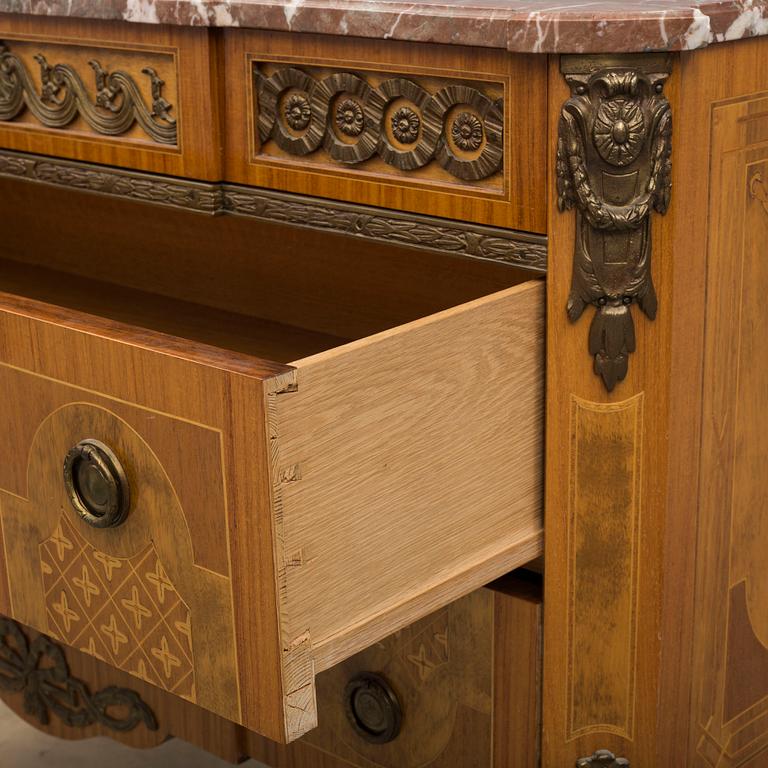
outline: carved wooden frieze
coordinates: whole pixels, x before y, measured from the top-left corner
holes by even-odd
[[[0,691],[23,692],[25,711],[46,726],[52,713],[70,727],[85,727],[97,723],[114,731],[128,732],[143,723],[148,730],[157,730],[158,726],[154,714],[135,691],[110,686],[92,695],[85,683],[71,676],[63,649],[42,634],[30,641],[19,624],[0,616]]]
[[[377,157],[390,166],[407,173],[436,162],[453,177],[466,181],[479,181],[500,173],[503,165],[503,98],[489,95],[477,84],[470,85],[464,81],[442,81],[427,87],[416,79],[399,76],[371,76],[345,71],[331,71],[285,65],[266,65],[255,61],[253,72],[258,105],[258,136],[262,145],[272,142],[285,154],[300,157],[323,151],[335,163],[352,166]]]
[[[571,322],[578,320],[589,303],[595,307],[587,345],[595,361],[595,369],[610,392],[627,375],[629,355],[635,350],[635,331],[631,308],[636,303],[651,321],[657,314],[657,299],[651,275],[651,212],[666,213],[671,194],[671,109],[662,89],[669,74],[669,60],[663,56],[610,59],[586,56],[564,56],[560,66],[573,93],[562,109],[557,150],[558,200],[560,211],[576,208],[576,238],[572,284],[567,310]]]
[[[12,51],[12,44],[0,42],[0,121],[13,121],[28,110],[45,128],[64,129],[81,117],[95,133],[110,136],[124,135],[136,125],[155,143],[176,145],[178,132],[176,118],[172,115],[173,105],[163,97],[164,80],[152,66],[144,66],[140,72],[147,77],[151,92],[151,104],[147,106],[141,87],[130,73],[120,70],[109,71],[95,58],[89,60],[90,73],[79,71],[75,66],[65,63],[50,64],[41,50],[33,57],[39,66],[39,86],[34,79],[23,58]],[[93,80],[93,91],[86,85],[86,73]]]

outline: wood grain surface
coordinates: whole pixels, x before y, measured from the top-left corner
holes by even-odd
[[[241,321],[223,312],[48,269],[6,262],[2,280],[0,335],[6,368],[51,383],[57,402],[22,384],[6,388],[28,430],[62,419],[37,450],[22,450],[13,470],[12,500],[3,504],[3,530],[8,548],[21,538],[27,543],[9,561],[11,584],[19,576],[32,548],[63,533],[131,566],[150,541],[193,619],[192,635],[203,643],[194,654],[196,685],[185,696],[276,740],[297,738],[316,724],[314,675],[541,553],[542,282],[529,282],[353,342],[270,322]],[[175,506],[152,495],[146,498],[144,536],[80,533],[56,526],[67,507],[58,473],[64,444],[87,432],[122,447],[135,478],[161,478],[165,468],[203,461],[193,442],[160,430],[150,445],[132,437],[103,409],[102,400],[131,405],[207,427],[221,435],[219,453],[205,464],[211,475],[197,474],[201,497]],[[4,590],[11,614],[80,648],[68,627],[51,629],[52,615],[68,613],[56,587],[37,592],[39,580],[25,577],[30,590]],[[45,497],[61,496],[53,506],[21,485],[29,451],[35,474],[45,475]],[[232,605],[231,619],[222,617],[223,593],[213,590],[207,570],[195,575],[190,547],[197,563],[218,569]],[[167,535],[183,542],[185,527],[196,537],[177,551],[159,546],[164,537],[154,532],[174,509]],[[197,506],[217,484],[226,498],[218,524],[210,521],[216,505]],[[289,350],[322,351],[284,366]],[[223,629],[216,653],[209,651],[217,625]],[[119,667],[139,673],[143,668],[109,657]],[[103,623],[83,610],[98,633]],[[29,503],[44,524],[22,510]],[[365,585],[357,578],[361,570],[372,576]],[[206,537],[209,526],[220,526],[216,537]],[[171,489],[158,479],[148,487]],[[37,525],[35,533],[21,531],[23,525]],[[67,600],[77,594],[68,580]],[[216,609],[196,604],[213,599]]]
[[[71,675],[85,682],[92,693],[114,684],[137,692],[154,713],[160,728],[153,732],[142,726],[124,734],[96,725],[84,728],[68,726],[55,716],[45,726],[24,711],[22,694],[4,692],[1,697],[18,715],[37,728],[61,738],[82,740],[104,735],[133,747],[150,748],[173,736],[195,744],[233,764],[250,757],[276,768],[456,768],[490,768],[501,765],[513,768],[532,768],[537,765],[536,730],[540,701],[541,629],[541,583],[524,572],[516,572],[435,612],[317,677],[321,722],[317,729],[292,745],[279,745],[131,676],[73,648],[65,651]],[[344,711],[344,687],[356,673],[374,670],[385,676],[402,705],[404,717],[401,734],[389,744],[373,745],[362,739],[351,726]]]
[[[307,231],[285,225],[267,224],[240,217],[214,217],[139,203],[131,203],[85,192],[56,189],[20,181],[0,180],[0,195],[3,199],[2,258],[33,264],[100,281],[229,312],[200,324],[218,345],[229,332],[234,339],[254,317],[348,339],[366,336],[495,292],[532,278],[530,274],[504,264],[457,257],[444,253],[426,253],[403,247],[362,242],[345,236]],[[175,315],[189,316],[175,305],[164,323],[171,324]],[[285,358],[294,360],[311,353],[308,349]],[[57,248],[50,248],[51,231],[56,233]],[[45,211],[45,226],[40,225],[40,211]],[[245,316],[239,323],[232,313]]]
[[[673,232],[687,169],[675,161],[672,209],[667,217],[653,215],[653,277],[660,303],[659,315],[653,323],[636,313],[637,352],[633,354],[628,376],[610,395],[594,369],[587,343],[591,309],[576,323],[569,322],[566,309],[571,283],[575,230],[573,214],[557,211],[555,160],[560,110],[570,94],[556,58],[551,58],[549,87],[550,187],[547,365],[545,604],[544,692],[542,766],[570,765],[604,748],[636,765],[669,765],[666,755],[656,762],[660,732],[673,726],[658,720],[662,613],[661,563],[668,506],[670,390],[671,380],[689,375],[671,358],[671,348],[684,328],[675,326],[676,308],[672,294],[673,276],[683,280],[694,254],[673,252]],[[679,71],[674,72],[665,89],[674,111],[679,107]],[[686,377],[685,396],[697,384]]]
[[[283,377],[294,386],[276,395],[273,413],[280,516],[278,563],[284,613],[283,640],[285,648],[309,637],[317,670],[328,668],[358,649],[538,555],[541,545],[541,320],[543,285],[532,282],[297,363],[295,378]]]
[[[267,446],[257,438],[263,378],[284,368],[248,357],[46,304],[3,294],[0,322],[5,377],[4,392],[18,407],[3,413],[8,421],[4,436],[17,446],[15,476],[25,481],[19,486],[5,488],[2,511],[12,613],[41,631],[51,631],[41,593],[40,556],[34,561],[29,551],[50,537],[61,514],[74,515],[62,493],[61,466],[68,445],[95,434],[121,452],[134,482],[135,508],[126,525],[116,530],[92,531],[79,522],[78,535],[111,558],[133,557],[152,541],[169,576],[192,613],[198,703],[282,739],[282,714],[269,510],[252,497],[259,491],[252,478],[267,478],[267,471],[253,472]],[[195,425],[216,435],[215,451],[199,449],[201,438],[182,436],[159,417]],[[183,482],[163,478],[168,469],[200,464],[206,463]],[[240,551],[230,532],[244,528],[246,519],[258,531]],[[151,445],[134,433],[148,422],[155,431]],[[183,511],[176,486],[191,482],[202,486],[184,494]],[[220,498],[203,508],[198,505],[217,487]],[[25,467],[28,463],[37,482],[27,487]],[[38,384],[14,383],[17,373]],[[121,409],[131,428],[112,412]],[[111,626],[94,616],[90,624]],[[196,560],[209,566],[197,571]],[[246,682],[259,679],[258,689]]]
[[[698,766],[763,766],[768,758],[768,726],[766,704],[768,693],[768,626],[763,618],[768,604],[763,554],[767,532],[764,517],[766,494],[762,473],[766,451],[766,325],[762,299],[768,280],[764,256],[768,225],[768,95],[765,91],[714,102],[711,113],[711,167],[707,254],[707,310],[700,460],[701,494],[696,575],[696,604],[690,729],[690,764]],[[768,85],[768,70],[754,59],[752,77],[737,80],[738,89]],[[712,65],[734,66],[740,50],[713,57]],[[746,49],[744,58],[759,55],[758,51]]]

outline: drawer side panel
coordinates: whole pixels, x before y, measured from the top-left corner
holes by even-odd
[[[283,643],[308,635],[319,671],[478,586],[537,556],[541,552],[543,308],[543,283],[532,282],[294,364],[298,367],[296,391],[277,395],[276,414],[279,426],[280,464],[274,471],[281,482],[283,591]]]

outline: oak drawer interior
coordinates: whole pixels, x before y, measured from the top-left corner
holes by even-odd
[[[238,693],[236,714],[220,710],[226,697],[209,670],[196,667],[203,705],[275,740],[293,740],[316,724],[314,675],[541,553],[541,461],[543,370],[543,282],[505,265],[378,246],[229,217],[214,218],[4,181],[0,190],[8,202],[2,221],[0,280],[0,364],[55,382],[57,411],[76,403],[78,420],[110,436],[109,418],[89,416],[110,398],[129,409],[148,409],[216,428],[222,435],[221,471],[202,468],[225,489],[229,504],[217,562],[232,600],[231,653],[209,647],[212,627],[198,614],[196,659],[211,653]],[[179,514],[195,551],[213,547],[213,505],[193,511],[182,502]],[[60,462],[43,446],[36,465],[49,475],[50,499],[59,495]],[[148,532],[171,524],[151,503],[135,515]],[[184,440],[174,443],[162,438],[175,463],[189,466],[196,458]],[[24,412],[33,406],[20,383],[5,393]],[[141,441],[125,438],[126,464],[151,461],[136,454]],[[88,530],[81,535],[96,550],[114,541]],[[45,632],[44,622],[22,614],[14,617]],[[6,538],[15,530],[2,505]],[[167,570],[183,573],[181,560]],[[61,427],[74,440],[74,425]]]

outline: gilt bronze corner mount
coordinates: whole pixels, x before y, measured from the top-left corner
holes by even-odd
[[[629,355],[635,351],[635,330],[631,306],[636,303],[651,321],[656,317],[658,302],[651,275],[651,213],[665,214],[671,198],[671,108],[663,90],[670,73],[670,59],[663,54],[628,57],[563,56],[560,67],[571,89],[571,95],[562,108],[557,149],[558,205],[561,211],[576,209],[576,231],[572,283],[567,309],[569,320],[576,322],[590,303],[595,307],[588,343],[596,371],[610,391],[627,376]]]

